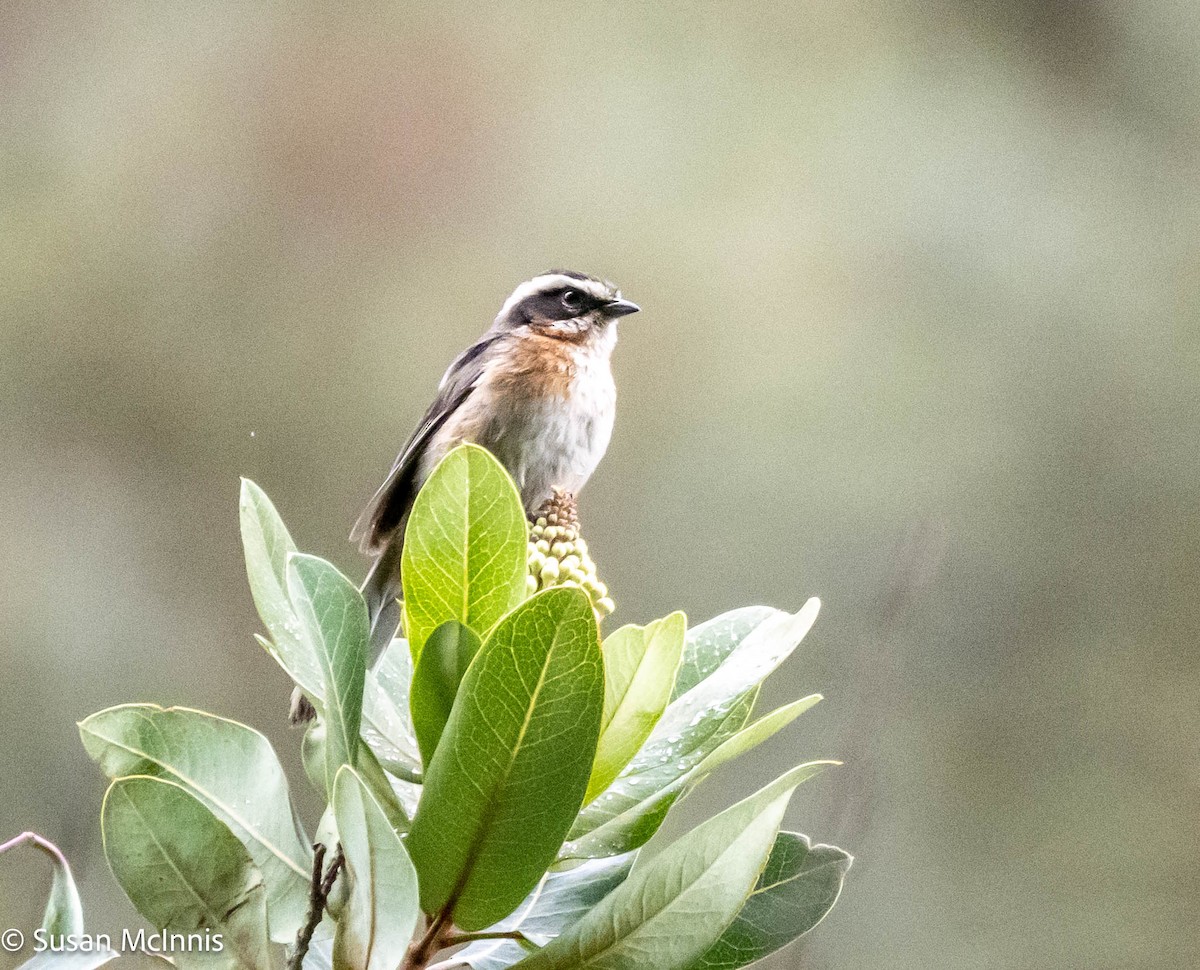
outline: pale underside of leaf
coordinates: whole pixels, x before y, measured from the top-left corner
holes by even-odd
[[[325,713],[324,680],[319,661],[304,637],[287,590],[286,563],[288,554],[296,552],[296,546],[271,502],[255,483],[243,479],[241,507],[242,535],[252,593],[259,613],[272,639],[256,635],[256,640],[306,694],[321,713]],[[420,760],[408,715],[407,692],[409,658],[406,645],[399,651],[394,643],[373,671],[368,672],[363,698],[362,735],[387,770],[408,781],[420,779]]]
[[[235,959],[248,970],[270,970],[265,890],[261,874],[249,854],[226,825],[180,784],[151,776],[131,776],[115,780],[106,795],[102,812],[103,845],[111,867],[134,905],[154,925],[166,930],[185,933],[207,930],[222,934],[231,960]]]
[[[631,850],[643,844],[657,830],[672,803],[689,783],[690,774],[714,751],[745,727],[761,681],[793,652],[814,621],[820,604],[814,597],[794,616],[774,610],[764,617],[754,610],[728,637],[744,633],[744,639],[712,648],[724,658],[707,676],[669,704],[645,745],[604,793],[583,809],[560,853],[560,858],[592,858]],[[697,627],[701,633],[718,621]]]
[[[116,959],[122,954],[108,948],[100,948],[92,952],[54,952],[47,950],[36,954],[19,966],[16,970],[94,970]]]
[[[367,643],[369,638],[369,623],[365,604],[357,588],[330,564],[316,557],[294,553],[288,556],[288,591],[307,640],[321,667],[324,693],[327,732],[326,790],[331,793],[334,777],[341,764],[356,764],[365,684]]]
[[[214,715],[185,708],[165,708],[147,704],[131,704],[108,709],[84,720],[79,727],[86,748],[110,778],[136,774],[153,774],[175,782],[194,795],[232,829],[260,868],[269,873],[268,896],[275,938],[282,940],[293,938],[306,910],[311,856],[308,841],[293,814],[285,777],[267,738],[248,726]],[[162,744],[164,749],[152,750],[147,740]],[[241,784],[237,790],[222,785]]]
[[[778,837],[757,884],[735,919],[718,942],[687,970],[736,970],[775,952],[811,930],[822,920],[836,902],[852,860],[848,853],[829,844],[812,846],[807,837],[798,833],[781,832]]]
[[[658,970],[686,965],[707,951],[737,915],[763,869],[793,789],[814,772],[802,765],[676,840],[645,866],[636,866],[630,876],[577,923],[518,966],[524,970]]]
[[[520,932],[533,943],[543,946],[578,920],[627,877],[637,856],[637,851],[623,855],[588,861],[564,871],[550,871],[511,916],[489,928],[488,932]],[[528,948],[513,940],[498,939],[476,942],[430,970],[450,970],[455,967],[471,967],[475,970],[502,970],[528,955]]]
[[[402,961],[419,915],[417,878],[399,835],[392,827],[382,807],[374,798],[362,779],[347,765],[338,772],[334,788],[334,805],[338,831],[350,880],[349,897],[338,919],[334,945],[334,965],[340,970],[392,970]]]
[[[671,697],[672,701],[686,693],[715,671],[735,648],[758,626],[772,616],[781,615],[783,611],[764,606],[752,606],[732,610],[691,628],[687,632],[684,649]]]

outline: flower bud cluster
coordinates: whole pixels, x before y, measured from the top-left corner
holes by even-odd
[[[596,566],[589,554],[586,542],[580,534],[573,496],[557,492],[539,510],[532,524],[528,550],[527,588],[530,595],[544,589],[560,586],[580,588],[586,593],[599,620],[612,613],[615,607],[605,584],[599,580]]]

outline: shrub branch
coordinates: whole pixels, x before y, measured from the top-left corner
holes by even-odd
[[[311,943],[312,937],[323,916],[328,898],[332,890],[337,877],[344,865],[344,855],[340,843],[334,858],[326,872],[323,865],[327,847],[319,842],[313,845],[314,853],[308,912],[306,922],[299,932],[291,955],[287,963],[287,970],[300,970]]]

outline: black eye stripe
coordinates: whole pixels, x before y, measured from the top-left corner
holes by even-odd
[[[535,294],[522,301],[519,310],[526,320],[540,319],[550,321],[558,321],[570,319],[592,310],[603,302],[584,290],[567,287],[560,287],[553,290]],[[576,302],[568,301],[564,303],[564,298],[568,292],[577,294]]]

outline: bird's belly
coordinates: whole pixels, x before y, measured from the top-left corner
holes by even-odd
[[[605,453],[611,436],[615,412],[615,389],[610,372],[599,374],[585,366],[576,374],[565,397],[557,394],[498,393],[494,386],[473,395],[438,432],[422,459],[420,477],[423,482],[436,463],[454,446],[466,440],[488,448],[508,470],[519,489],[527,514],[536,511],[555,489],[576,493],[583,487]]]
[[[534,512],[556,489],[576,493],[583,487],[602,458],[612,433],[613,407],[586,406],[573,398],[571,402],[554,399],[524,402],[512,416],[488,445],[513,476],[527,512]]]
[[[498,406],[475,441],[490,449],[514,477],[527,512],[533,513],[556,489],[577,493],[587,481],[606,451],[611,435],[615,410],[615,390],[610,379],[606,381],[574,381],[566,398],[555,395],[515,398],[495,402]]]

